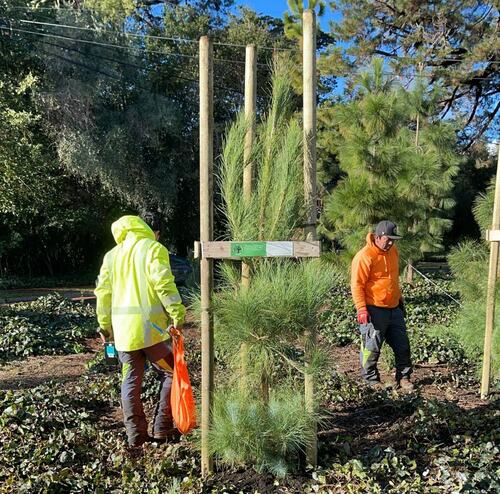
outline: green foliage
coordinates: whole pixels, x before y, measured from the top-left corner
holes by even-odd
[[[0,310],[0,345],[1,353],[0,362],[15,359],[25,358],[34,355],[51,355],[84,352],[83,338],[95,336],[95,312],[90,306],[72,302],[59,295],[50,295],[45,297],[41,297],[35,302],[16,304]]]
[[[498,10],[492,1],[478,3],[473,0],[452,0],[424,1],[413,3],[405,1],[389,2],[374,2],[370,0],[336,0],[330,4],[331,9],[339,12],[338,19],[331,22],[331,35],[340,42],[338,49],[326,51],[323,56],[324,62],[334,74],[350,76],[359,67],[368,64],[374,55],[383,56],[387,69],[400,74],[404,81],[411,81],[421,72],[432,85],[442,89],[443,108],[438,112],[441,119],[455,118],[462,123],[458,131],[464,147],[468,147],[489,128],[494,136],[492,124],[499,109],[495,98],[498,91],[498,71],[496,65],[498,50],[497,28]]]
[[[214,294],[213,304],[216,329],[216,343],[225,356],[231,358],[237,357],[241,343],[247,344],[250,372],[252,368],[259,376],[264,366],[270,372],[279,360],[298,366],[287,356],[290,346],[301,345],[301,339],[305,330],[317,327],[319,323],[319,313],[328,292],[335,280],[336,274],[318,262],[297,263],[285,261],[280,263],[266,262],[259,265],[259,269],[253,275],[251,285],[243,290],[228,287]]]
[[[247,393],[235,389],[218,391],[214,397],[213,426],[210,432],[210,447],[213,453],[219,456],[222,461],[233,466],[253,465],[257,471],[269,471],[278,477],[284,477],[289,471],[289,465],[297,453],[304,450],[312,435],[317,418],[314,414],[306,413],[304,399],[299,390],[280,387],[271,391],[268,404],[264,404],[255,397],[249,397]]]
[[[451,270],[455,276],[455,284],[464,300],[464,304],[456,322],[450,329],[463,344],[469,358],[478,364],[482,361],[482,352],[484,344],[484,335],[486,315],[486,304],[489,257],[489,249],[486,242],[465,241],[454,248],[448,258]],[[482,231],[488,229],[492,218],[494,192],[494,184],[491,184],[487,191],[486,195],[479,195],[474,210],[475,217]],[[497,380],[500,376],[500,336],[498,331],[494,331],[492,346],[492,377]],[[500,314],[496,310],[494,323],[496,327],[500,322]],[[497,288],[496,293],[496,304],[500,304],[500,294]]]
[[[322,0],[309,0],[305,2],[302,0],[288,0],[288,5],[290,12],[285,12],[283,17],[284,21],[285,34],[288,38],[295,39],[302,39],[302,15],[305,9],[309,9],[314,11],[318,17],[322,17],[325,14],[326,2]]]
[[[226,218],[228,236],[233,240],[291,240],[302,215],[303,204],[302,155],[302,131],[296,119],[292,117],[292,100],[293,94],[288,73],[290,60],[280,59],[274,64],[272,82],[272,102],[267,115],[258,128],[250,158],[255,174],[251,199],[247,202],[243,195],[243,173],[245,165],[243,157],[245,136],[248,126],[242,113],[238,119],[228,130],[225,140],[219,180],[224,203],[222,210]]]
[[[436,99],[436,93],[427,94],[427,88],[420,84],[411,92],[395,86],[392,80],[385,76],[382,61],[377,58],[373,63],[371,71],[361,74],[358,81],[359,93],[356,99],[332,107],[338,127],[338,153],[339,165],[344,176],[326,199],[322,231],[328,236],[337,240],[344,247],[349,258],[361,247],[368,227],[388,217],[397,223],[403,236],[399,246],[403,256],[412,259],[419,259],[424,252],[435,252],[441,250],[443,234],[451,225],[448,215],[454,204],[452,197],[453,178],[458,171],[458,158],[454,151],[455,137],[452,126],[433,121],[431,117]],[[412,128],[418,116],[418,132]]]
[[[319,332],[322,338],[329,343],[338,346],[343,346],[349,344],[357,338],[358,325],[357,324],[349,286],[341,281],[331,289],[325,303],[325,310],[322,311],[320,318],[320,327]]]

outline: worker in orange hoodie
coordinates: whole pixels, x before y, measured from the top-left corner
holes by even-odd
[[[369,233],[366,238],[366,244],[355,256],[352,262],[351,279],[352,296],[357,310],[357,320],[360,326],[361,338],[360,360],[363,377],[368,384],[375,387],[382,387],[377,364],[382,346],[385,340],[394,352],[396,365],[396,386],[410,392],[414,388],[410,380],[412,369],[409,340],[406,331],[404,302],[399,285],[399,254],[394,242],[402,237],[397,234],[397,227],[392,221],[384,220],[377,224],[374,233]]]

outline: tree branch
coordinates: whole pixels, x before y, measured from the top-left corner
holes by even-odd
[[[489,125],[493,119],[494,119],[500,108],[500,102],[498,102],[495,108],[489,115],[487,119],[485,124],[482,127],[463,149],[464,152],[468,150],[484,133],[488,128]]]
[[[482,87],[480,86],[476,86],[476,90],[475,99],[473,107],[469,116],[469,118],[465,125],[466,128],[471,122],[475,116],[477,109],[479,105],[480,99],[482,92]]]

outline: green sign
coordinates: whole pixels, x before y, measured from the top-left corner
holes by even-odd
[[[231,242],[231,257],[265,257],[267,254],[266,246],[266,242]]]

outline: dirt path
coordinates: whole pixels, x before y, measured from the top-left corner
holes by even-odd
[[[47,356],[29,357],[28,360],[11,362],[0,367],[0,389],[25,389],[35,387],[50,380],[61,383],[71,381],[75,381],[87,371],[85,365],[94,355],[94,353],[83,353],[75,355]]]
[[[34,288],[24,289],[0,290],[0,305],[22,302],[27,302],[35,300],[42,296],[45,296],[49,294],[58,293],[67,298],[74,300],[87,300],[91,301],[96,298],[93,293],[94,287],[56,287],[54,288]]]
[[[475,408],[483,403],[479,395],[479,390],[454,386],[450,383],[452,368],[442,364],[429,364],[427,365],[415,365],[412,376],[412,380],[418,393],[425,398],[445,399],[454,402],[461,407],[465,409]],[[333,362],[335,362],[338,372],[356,381],[361,382],[359,371],[359,350],[357,345],[352,344],[345,347],[332,347],[331,354]],[[395,379],[392,373],[385,369],[382,361],[379,365],[381,380],[384,384],[390,384],[394,383]]]

